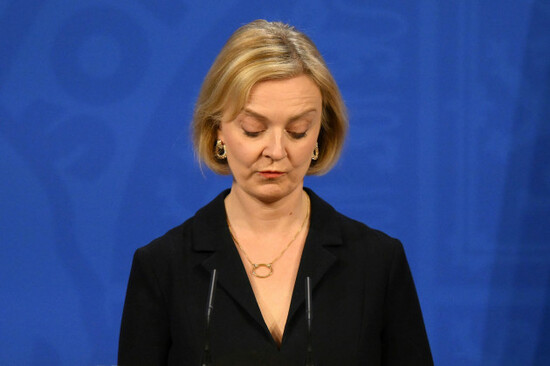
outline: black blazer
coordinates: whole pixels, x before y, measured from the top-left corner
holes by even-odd
[[[304,365],[306,353],[305,278],[311,276],[313,291],[313,349],[317,366],[342,365],[433,365],[427,337],[415,288],[401,242],[340,214],[311,191],[306,189],[311,199],[311,221],[294,289],[281,347],[277,347],[263,319],[241,260],[229,233],[225,216],[224,199],[230,190],[225,191],[184,223],[137,251],[134,256],[124,307],[119,344],[119,366],[158,365],[199,366],[204,342],[205,310],[211,269],[218,269],[218,282],[210,332],[213,364],[238,366],[255,365]]]

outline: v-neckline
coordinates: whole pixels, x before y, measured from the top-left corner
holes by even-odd
[[[222,287],[230,297],[248,313],[270,338],[273,346],[280,350],[284,348],[285,342],[291,329],[289,327],[301,306],[305,301],[305,283],[306,277],[310,276],[313,294],[317,285],[328,270],[336,261],[336,256],[323,246],[335,246],[343,244],[339,235],[338,223],[332,220],[332,215],[327,215],[328,210],[335,211],[332,207],[323,201],[310,190],[306,189],[311,201],[311,212],[310,225],[299,264],[280,347],[278,347],[264,319],[237,249],[233,242],[225,220],[225,214],[223,201],[229,190],[224,191],[210,204],[197,213],[194,230],[197,234],[195,243],[197,250],[203,250],[214,251],[201,264],[209,272],[213,269],[218,269],[218,286]]]
[[[294,275],[284,284],[288,286],[289,291],[282,294],[289,300],[285,302],[286,309],[279,308],[280,312],[275,311],[265,306],[270,302],[267,300],[262,298],[262,293],[264,293],[265,289],[260,289],[262,281],[270,279],[254,279],[249,273],[249,269],[246,268],[248,263],[244,257],[240,256],[242,265],[244,269],[255,300],[265,325],[278,349],[281,348],[289,319],[290,309],[293,299],[297,281],[299,269],[302,261],[304,248],[307,241],[308,234],[301,241],[297,260],[296,267],[286,270],[294,272]],[[280,339],[277,339],[277,333],[270,328],[271,320],[276,323],[277,323],[275,329],[281,330]],[[284,315],[284,323],[279,323],[277,320],[279,314],[281,319]],[[282,311],[286,311],[283,315]]]

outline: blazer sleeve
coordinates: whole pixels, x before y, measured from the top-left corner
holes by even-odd
[[[118,361],[118,366],[141,366],[166,365],[170,341],[168,312],[166,299],[162,292],[149,255],[146,248],[139,248],[134,255],[127,290],[122,317],[119,342]]]
[[[395,246],[390,269],[385,305],[384,324],[385,324],[382,336],[382,365],[389,366],[428,366],[433,365],[433,361],[416,290],[402,244],[398,240]]]

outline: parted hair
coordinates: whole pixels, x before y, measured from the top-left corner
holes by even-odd
[[[231,174],[226,160],[217,159],[214,154],[217,134],[223,115],[235,118],[245,106],[252,88],[258,82],[269,80],[290,78],[304,74],[310,77],[320,89],[322,97],[322,116],[320,133],[318,138],[319,156],[317,160],[313,161],[307,173],[320,175],[329,171],[338,159],[341,152],[348,126],[346,109],[337,85],[324,60],[315,45],[309,37],[288,24],[263,20],[256,20],[237,29],[225,44],[212,65],[203,82],[194,111],[192,126],[193,143],[199,159],[215,172],[221,174]]]

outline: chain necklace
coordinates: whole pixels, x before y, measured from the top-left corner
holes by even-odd
[[[226,219],[231,236],[234,242],[245,257],[248,262],[252,265],[252,269],[251,274],[258,278],[265,278],[270,277],[273,273],[273,265],[276,261],[282,257],[282,256],[295,240],[302,231],[305,225],[308,220],[310,213],[310,200],[308,195],[306,193],[307,203],[307,212],[305,217],[302,223],[300,228],[293,237],[279,254],[271,262],[267,263],[253,263],[243,248],[237,240],[234,233],[228,217]],[[259,268],[265,267],[269,272],[263,275],[256,272]]]

